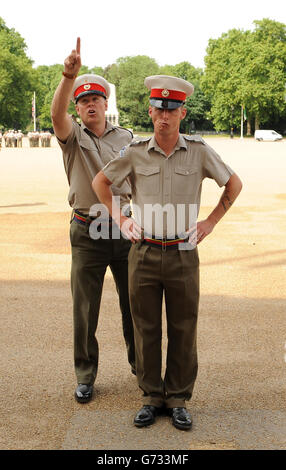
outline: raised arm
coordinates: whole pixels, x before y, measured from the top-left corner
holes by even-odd
[[[51,115],[55,134],[61,141],[66,141],[71,131],[72,127],[71,119],[68,114],[68,110],[74,81],[81,67],[80,42],[80,38],[77,39],[76,49],[72,50],[71,54],[64,60],[64,70],[62,79],[57,88],[54,95],[51,108]]]

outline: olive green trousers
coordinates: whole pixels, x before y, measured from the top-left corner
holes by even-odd
[[[93,384],[96,378],[98,368],[99,354],[98,342],[96,336],[104,277],[108,265],[112,272],[119,298],[119,303],[121,312],[123,333],[126,345],[128,360],[132,369],[135,369],[134,335],[129,303],[128,286],[128,255],[131,243],[123,238],[112,240],[112,238],[95,240],[90,238],[88,225],[81,225],[72,219],[70,229],[70,236],[72,251],[71,286],[73,301],[74,347],[74,359],[75,371],[78,383]]]
[[[147,245],[144,241],[132,246],[129,255],[129,284],[131,311],[133,317],[136,358],[136,373],[139,386],[144,392],[143,403],[159,407],[164,406],[169,408],[185,406],[185,401],[191,398],[198,370],[197,351],[197,324],[199,297],[199,261],[197,249],[182,251],[177,248],[164,251],[159,247]],[[162,373],[162,311],[163,293],[165,299],[167,334],[168,338],[164,379]]]

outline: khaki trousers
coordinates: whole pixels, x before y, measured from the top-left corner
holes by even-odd
[[[99,356],[99,350],[96,335],[104,278],[107,267],[110,266],[116,286],[119,298],[119,303],[121,312],[123,333],[126,345],[128,360],[132,369],[135,369],[134,335],[129,303],[128,286],[128,255],[131,243],[123,238],[117,239],[91,239],[89,233],[89,226],[81,225],[73,220],[70,227],[70,236],[72,251],[71,285],[73,300],[74,342],[74,359],[75,371],[78,383],[93,384],[97,375]]]
[[[185,406],[185,401],[191,398],[198,368],[197,353],[197,323],[199,296],[199,261],[197,249],[185,251],[177,249],[168,249],[164,252],[160,247],[147,245],[143,241],[132,246],[129,255],[129,291],[134,330],[136,358],[136,373],[139,386],[144,392],[143,403],[159,407],[165,406],[169,408]],[[168,341],[165,374],[163,379],[161,376],[162,372],[162,308],[163,292],[165,296],[166,317]]]

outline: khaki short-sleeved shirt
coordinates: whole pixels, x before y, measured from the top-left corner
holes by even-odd
[[[131,132],[123,128],[113,126],[107,121],[104,134],[98,138],[98,137],[85,127],[72,120],[72,130],[65,144],[58,139],[59,144],[62,150],[64,165],[70,187],[68,198],[69,204],[73,209],[77,209],[84,213],[89,214],[90,208],[95,204],[101,204],[93,190],[91,185],[94,177],[106,164],[117,157],[120,151],[132,141],[132,136]],[[125,181],[119,188],[114,185],[111,188],[114,195],[120,196],[120,201],[121,207],[129,203],[131,190],[129,184]]]
[[[109,163],[102,169],[105,175],[114,185],[119,186],[128,178],[131,184],[132,194],[132,210],[134,219],[143,228],[145,232],[158,237],[179,235],[193,225],[199,212],[202,184],[203,179],[207,177],[215,180],[219,186],[225,185],[233,173],[232,169],[224,163],[218,154],[198,136],[187,136],[180,134],[176,145],[172,153],[167,157],[163,151],[158,145],[154,137],[131,143],[124,151],[120,157]]]

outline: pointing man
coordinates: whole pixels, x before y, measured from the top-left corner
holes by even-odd
[[[74,363],[78,385],[75,392],[75,397],[78,402],[85,403],[91,399],[98,368],[99,353],[97,340],[95,335],[97,327],[103,283],[106,270],[109,265],[116,284],[121,309],[123,330],[130,365],[133,373],[135,373],[135,361],[133,329],[128,296],[128,267],[127,258],[131,243],[122,237],[115,240],[92,237],[89,230],[97,214],[92,214],[92,206],[100,202],[91,188],[92,179],[105,164],[113,159],[119,154],[120,150],[131,142],[133,136],[128,130],[111,125],[105,118],[110,90],[108,82],[101,76],[90,74],[77,76],[81,67],[80,39],[78,38],[76,47],[64,62],[63,76],[54,95],[51,112],[54,130],[63,153],[64,165],[70,187],[69,202],[73,210],[70,231],[72,254],[71,285],[73,300],[74,328]],[[130,186],[125,182],[120,189],[112,188],[120,198],[121,206],[129,204],[130,198]],[[82,122],[81,126],[67,114],[71,97],[75,103],[76,110]],[[113,224],[108,218],[103,222],[108,225]]]

